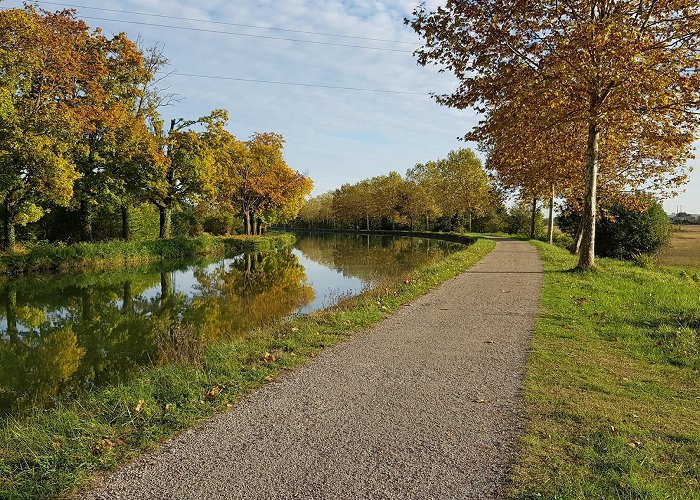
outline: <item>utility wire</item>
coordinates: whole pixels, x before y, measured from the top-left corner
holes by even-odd
[[[318,88],[352,91],[369,92],[395,94],[429,97],[430,95],[425,93],[379,89],[352,87],[305,83],[268,80],[252,79],[232,77],[174,72],[160,72],[167,76],[179,76],[195,78],[221,80],[269,84]]]
[[[390,43],[405,44],[415,45],[413,42],[407,41],[355,36],[332,33],[280,28],[257,25],[200,19],[160,14],[114,9],[96,7],[57,2],[38,0],[38,3],[42,4],[81,9],[86,9],[98,11],[152,17],[166,19],[189,21],[211,24],[260,29],[285,32],[343,38]]]
[[[215,30],[200,28],[189,27],[134,21],[115,19],[87,16],[81,16],[85,19],[140,25],[144,26],[176,29],[190,31],[229,35],[262,39],[278,40],[312,44],[374,50],[392,52],[413,54],[413,52],[405,50],[349,44],[289,38],[272,36],[241,33],[236,32]]]

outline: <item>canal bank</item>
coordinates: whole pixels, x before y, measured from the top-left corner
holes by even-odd
[[[188,360],[188,332],[170,330],[167,337],[174,356],[181,356],[181,363],[143,368],[138,376],[125,383],[107,387],[87,394],[73,401],[62,402],[53,408],[38,409],[27,416],[10,419],[0,432],[0,496],[54,496],[69,492],[96,472],[109,470],[147,450],[159,441],[229,407],[242,397],[282,372],[304,363],[325,347],[340,342],[352,333],[364,329],[382,319],[408,301],[419,296],[470,267],[495,245],[489,240],[479,240],[472,246],[452,254],[437,262],[430,262],[355,297],[342,300],[334,307],[257,330],[244,339],[235,339],[207,347],[197,363]],[[70,356],[64,356],[61,367],[70,369]],[[340,247],[333,252],[342,256],[347,249]],[[62,339],[64,347],[69,337],[58,335],[56,342]],[[386,267],[382,260],[378,267]]]
[[[97,271],[105,269],[115,269],[158,262],[172,261],[197,257],[255,251],[265,251],[292,245],[295,237],[287,232],[262,236],[204,236],[196,238],[179,238],[160,240],[128,241],[117,240],[92,243],[79,243],[68,245],[38,245],[24,252],[16,252],[0,255],[0,275],[18,275],[34,273],[67,273],[79,271]]]

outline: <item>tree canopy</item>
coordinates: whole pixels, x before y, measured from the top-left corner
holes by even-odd
[[[416,53],[421,64],[434,63],[454,73],[461,82],[454,93],[437,97],[440,103],[459,108],[474,107],[486,117],[468,137],[482,141],[495,156],[494,167],[503,171],[505,177],[535,190],[537,177],[556,183],[562,181],[583,199],[583,239],[578,266],[584,270],[593,266],[598,195],[644,189],[671,192],[686,179],[687,166],[698,125],[697,103],[700,96],[700,40],[696,35],[700,27],[700,6],[694,1],[665,2],[628,0],[582,0],[510,2],[472,0],[452,1],[432,12],[421,6],[407,22],[425,39],[425,46]],[[605,191],[597,191],[600,178],[605,179]]]

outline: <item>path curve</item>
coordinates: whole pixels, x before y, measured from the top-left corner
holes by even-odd
[[[495,249],[472,269],[423,296],[369,330],[323,352],[309,364],[286,375],[237,404],[231,412],[216,417],[170,441],[107,478],[84,498],[441,498],[500,498],[513,457],[515,441],[522,431],[522,387],[533,325],[538,313],[543,268],[536,250],[527,242],[499,240]]]

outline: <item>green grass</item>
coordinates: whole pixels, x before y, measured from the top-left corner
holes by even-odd
[[[0,256],[0,275],[15,275],[27,273],[50,272],[69,272],[79,270],[87,270],[92,271],[109,268],[127,267],[136,264],[144,264],[162,261],[177,260],[206,255],[219,255],[247,251],[266,251],[279,246],[291,245],[294,241],[294,236],[284,233],[258,237],[242,236],[219,237],[207,236],[196,238],[179,238],[164,240],[128,241],[115,240],[106,242],[90,243],[82,243],[70,245],[39,245],[24,253],[11,253]]]
[[[628,262],[600,259],[598,269],[589,273],[572,272],[576,259],[565,251],[537,242],[545,267],[542,315],[536,326],[533,349],[529,357],[525,394],[529,428],[522,442],[521,455],[513,472],[513,498],[700,499],[700,287],[689,270],[646,268]]]
[[[260,330],[241,340],[213,346],[206,351],[202,363],[195,366],[171,365],[144,369],[141,375],[130,382],[89,393],[75,401],[52,409],[36,409],[30,414],[7,421],[0,429],[0,498],[35,498],[67,496],[99,472],[111,470],[168,437],[218,412],[225,411],[238,400],[284,371],[305,363],[322,349],[340,342],[348,336],[379,321],[406,303],[472,266],[494,247],[494,242],[482,239],[456,253],[323,311],[295,318],[283,324]],[[264,360],[268,352],[274,357]]]

